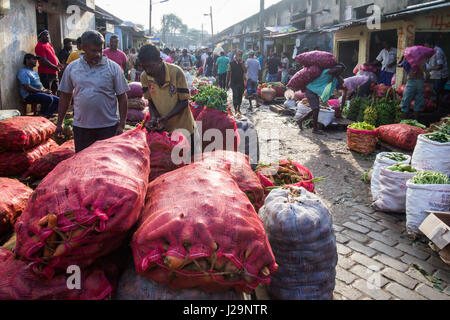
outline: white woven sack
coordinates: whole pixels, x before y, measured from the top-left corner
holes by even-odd
[[[435,171],[439,172],[444,173],[450,176],[450,143],[441,143],[434,141],[430,140],[423,135],[419,135],[417,143],[413,154],[412,161],[412,166],[418,170],[431,171]]]
[[[295,116],[294,117],[295,120],[299,120],[299,119],[307,114],[312,111],[312,109],[305,105],[300,102],[298,102],[297,107],[297,111]]]
[[[334,121],[335,117],[335,111],[333,110],[328,110],[320,109],[318,120],[318,122],[322,124],[326,127],[328,126]]]
[[[450,211],[450,184],[444,185],[421,185],[413,184],[410,179],[407,183],[406,206],[407,232],[411,234],[419,234],[419,227],[427,217],[428,215],[425,211],[429,210],[434,211]]]
[[[403,172],[397,172],[389,170],[386,168],[382,168],[379,177],[379,188],[378,199],[374,203],[375,209],[386,212],[404,213],[406,210],[406,203],[407,181],[413,178],[417,173]]]
[[[380,184],[379,179],[380,173],[380,169],[389,167],[398,163],[398,161],[393,160],[383,157],[390,153],[391,152],[383,152],[378,154],[374,163],[373,167],[373,171],[371,181],[371,188],[372,198],[374,202],[378,199],[378,195],[380,187],[379,184]],[[400,162],[403,164],[409,164],[411,160],[411,156],[405,155],[408,159],[404,161]]]
[[[295,110],[297,109],[297,105],[295,100],[286,100],[284,104],[285,107],[290,110]]]

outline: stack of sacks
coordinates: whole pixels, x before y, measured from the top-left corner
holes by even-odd
[[[32,165],[34,161],[40,158],[59,146],[56,142],[50,139],[56,130],[56,126],[51,122],[45,118],[41,117],[23,117],[16,117],[4,120],[0,122],[0,176],[21,176]]]
[[[433,90],[432,88],[429,84],[425,84],[424,95],[425,99],[425,103],[424,107],[422,111],[425,112],[433,112],[436,108],[436,103],[432,100]],[[400,97],[401,100],[403,96],[406,88],[406,85],[400,85],[396,91],[396,92]],[[413,100],[410,106],[410,110],[412,111],[414,110],[415,100]]]
[[[333,54],[327,52],[319,51],[310,51],[312,52],[307,52],[300,55],[295,58],[296,61],[303,65],[303,69],[296,73],[289,82],[287,86],[294,89],[294,91],[300,90],[305,91],[307,85],[319,77],[322,73],[324,69],[327,69],[335,66],[337,63],[336,59]]]
[[[137,121],[142,122],[145,118],[145,116],[148,112],[148,100],[143,97],[143,91],[141,83],[137,82],[133,82],[129,84],[130,89],[127,93],[128,99],[128,107],[127,120],[133,122]]]

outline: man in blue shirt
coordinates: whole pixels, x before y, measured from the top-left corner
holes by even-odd
[[[18,73],[17,77],[20,82],[20,93],[22,97],[27,104],[32,104],[36,103],[41,105],[40,115],[50,119],[58,109],[59,99],[57,96],[52,95],[52,92],[44,87],[40,80],[38,73],[33,69],[36,67],[38,59],[35,55],[30,54],[26,54],[23,62],[24,66]]]

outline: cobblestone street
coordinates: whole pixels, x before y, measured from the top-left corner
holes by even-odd
[[[363,183],[359,177],[372,166],[375,156],[366,157],[350,152],[347,148],[346,132],[334,131],[327,131],[325,136],[313,136],[310,129],[301,132],[298,127],[285,116],[281,116],[271,111],[266,105],[249,112],[246,104],[243,108],[243,114],[254,123],[258,131],[261,153],[260,162],[266,163],[289,157],[310,169],[315,177],[325,177],[325,180],[316,184],[316,191],[331,209],[332,213],[339,257],[337,269],[335,296],[335,300],[412,300],[450,300],[450,269],[429,246],[426,237],[414,242],[407,237],[405,224],[406,214],[389,214],[375,211],[370,207],[371,203],[370,185]],[[269,151],[267,145],[280,142],[279,154]]]

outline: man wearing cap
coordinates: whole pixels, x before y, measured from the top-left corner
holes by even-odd
[[[104,38],[98,31],[87,31],[82,36],[82,47],[85,53],[80,55],[79,59],[71,63],[65,70],[60,87],[61,96],[58,113],[58,118],[56,134],[61,133],[63,122],[73,95],[74,107],[74,120],[73,124],[75,147],[77,153],[87,148],[97,141],[108,139],[123,132],[125,126],[128,109],[128,100],[126,92],[130,90],[121,67],[117,64],[103,55]]]
[[[40,115],[50,119],[57,110],[59,102],[59,97],[52,95],[50,89],[45,89],[40,80],[38,73],[33,69],[36,67],[38,58],[34,55],[30,54],[26,54],[23,61],[24,66],[18,73],[17,77],[21,85],[20,88],[20,93],[25,102],[29,104],[37,103],[41,105]]]
[[[62,70],[63,66],[60,64],[53,47],[50,42],[49,33],[46,29],[39,34],[38,39],[39,40],[35,48],[35,52],[39,59],[39,65],[38,70],[39,76],[44,87],[50,90],[55,94],[58,90],[58,73]]]

